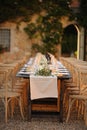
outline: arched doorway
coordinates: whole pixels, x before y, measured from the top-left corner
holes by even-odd
[[[78,49],[77,44],[77,38],[78,40],[77,36],[78,38],[78,33],[76,27],[72,24],[70,25],[65,28],[64,27],[64,32],[62,40],[62,44],[61,51],[62,56],[72,56],[75,57],[73,56],[77,57],[77,47]]]

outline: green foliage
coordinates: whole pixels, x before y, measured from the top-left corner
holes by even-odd
[[[41,52],[42,54],[46,54],[48,52],[53,53],[51,54],[55,54],[57,51],[57,50],[54,44],[51,43],[51,44],[46,43],[39,45],[37,43],[32,45],[32,50],[35,52]]]
[[[44,1],[41,3],[38,4],[41,6],[42,10],[45,10],[46,14],[47,15],[43,16],[39,14],[39,16],[36,21],[35,23],[29,23],[26,28],[24,28],[25,31],[31,39],[36,38],[38,39],[39,36],[41,43],[41,45],[38,45],[38,43],[34,43],[32,46],[32,50],[36,51],[36,52],[38,51],[42,53],[51,52],[49,53],[55,54],[57,52],[56,45],[60,44],[61,43],[61,39],[63,32],[62,23],[61,25],[60,19],[61,17],[65,15],[65,16],[68,15],[69,17],[69,8],[67,4],[67,0],[61,0],[63,1],[59,0],[60,1],[52,0],[49,1]]]
[[[62,35],[63,31],[62,25],[59,20],[58,10],[58,6],[56,4],[55,6],[53,5],[54,6],[50,5],[52,6],[51,9],[52,10],[47,10],[48,12],[47,11],[45,16],[42,16],[40,14],[36,21],[35,23],[31,23],[27,25],[28,26],[24,28],[25,32],[28,34],[29,38],[34,39],[32,38],[37,38],[38,40],[38,36],[40,38],[42,45],[37,45],[37,46],[35,45],[39,43],[33,44],[32,48],[34,51],[34,49],[43,53],[46,53],[47,51],[53,54],[55,54],[57,50],[56,50],[55,46],[59,44],[60,44],[60,39]]]
[[[67,4],[67,0],[61,0],[63,1],[59,0],[58,1],[56,0],[45,0],[42,2],[41,2],[38,0],[31,0],[33,1],[29,0],[0,0],[0,22],[3,22],[7,20],[12,20],[13,18],[13,20],[18,17],[22,16],[22,18],[31,17],[33,14],[41,12],[41,10],[49,10],[47,11],[51,10],[51,12],[52,12],[56,15],[67,15],[67,11],[65,10],[68,10]],[[56,7],[56,11],[54,11],[55,6],[58,7],[58,10]]]
[[[60,38],[62,34],[62,29],[63,31],[61,23],[57,20],[59,19],[54,17],[53,16],[48,14],[49,15],[43,16],[39,16],[39,17],[36,22],[37,23],[32,23],[28,24],[28,26],[24,28],[24,29],[28,35],[29,37],[29,38],[33,39],[34,38],[38,38],[38,36],[40,37],[42,45],[37,45],[36,47],[36,44],[33,44],[32,49],[34,49],[43,53],[47,52],[47,51],[53,54],[56,52],[55,44],[56,45],[60,43]]]
[[[17,17],[22,17],[22,20],[28,20],[33,14],[41,12],[41,10],[47,10],[48,14],[56,17],[57,15],[57,18],[63,16],[69,16],[69,18],[73,19],[77,18],[77,22],[81,25],[87,28],[87,13],[86,15],[87,9],[87,0],[80,0],[80,5],[79,12],[77,14],[73,14],[72,10],[69,9],[68,3],[71,3],[72,0],[44,0],[41,2],[38,0],[0,0],[0,22],[3,22],[9,20],[16,20]]]
[[[21,17],[22,17],[22,20],[27,17],[27,18],[32,16],[32,14],[37,13],[40,11],[40,6],[38,6],[39,4],[38,0],[31,0],[33,1],[27,0],[0,0],[0,22],[3,22],[9,20],[16,20],[16,18]]]
[[[37,71],[35,75],[46,76],[50,76],[51,74],[51,70],[49,68],[45,68],[45,67]]]
[[[30,39],[34,38],[36,33],[37,33],[37,28],[35,24],[33,23],[31,23],[27,25],[28,26],[24,28],[25,31],[28,35]]]

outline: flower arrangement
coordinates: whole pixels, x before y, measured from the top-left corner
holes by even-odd
[[[52,75],[51,74],[51,70],[49,69],[46,57],[43,55],[42,56],[39,62],[38,69],[37,67],[35,75],[48,76]]]
[[[45,68],[39,69],[37,70],[35,74],[35,75],[46,76],[50,76],[51,74],[51,70],[49,68],[43,67]]]

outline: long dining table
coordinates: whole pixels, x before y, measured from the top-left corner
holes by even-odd
[[[57,101],[56,105],[51,104],[53,105],[51,105],[47,104],[49,105],[42,104],[42,107],[41,104],[38,104],[37,107],[33,104],[31,97],[31,93],[30,89],[31,85],[30,87],[30,76],[32,75],[32,71],[29,70],[29,67],[32,66],[32,61],[33,63],[34,58],[30,58],[28,62],[25,64],[24,65],[18,72],[16,76],[22,78],[24,78],[29,79],[29,84],[27,88],[28,102],[28,121],[31,121],[32,115],[32,111],[34,110],[38,111],[36,110],[41,111],[42,109],[42,111],[46,110],[44,111],[51,111],[58,112],[59,114],[59,118],[60,122],[63,122],[63,101],[65,89],[66,89],[64,85],[64,80],[67,80],[71,78],[71,74],[70,73],[60,61],[57,61],[57,67],[56,65],[57,71],[57,72],[58,73],[54,74],[57,78],[57,84],[58,94]],[[50,92],[50,89],[49,90]]]

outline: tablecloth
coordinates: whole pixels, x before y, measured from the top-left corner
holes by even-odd
[[[55,76],[40,76],[30,75],[30,88],[31,96],[31,100],[35,99],[44,98],[48,98],[49,96],[49,98],[53,97],[58,98],[58,94],[57,83],[57,77]]]

